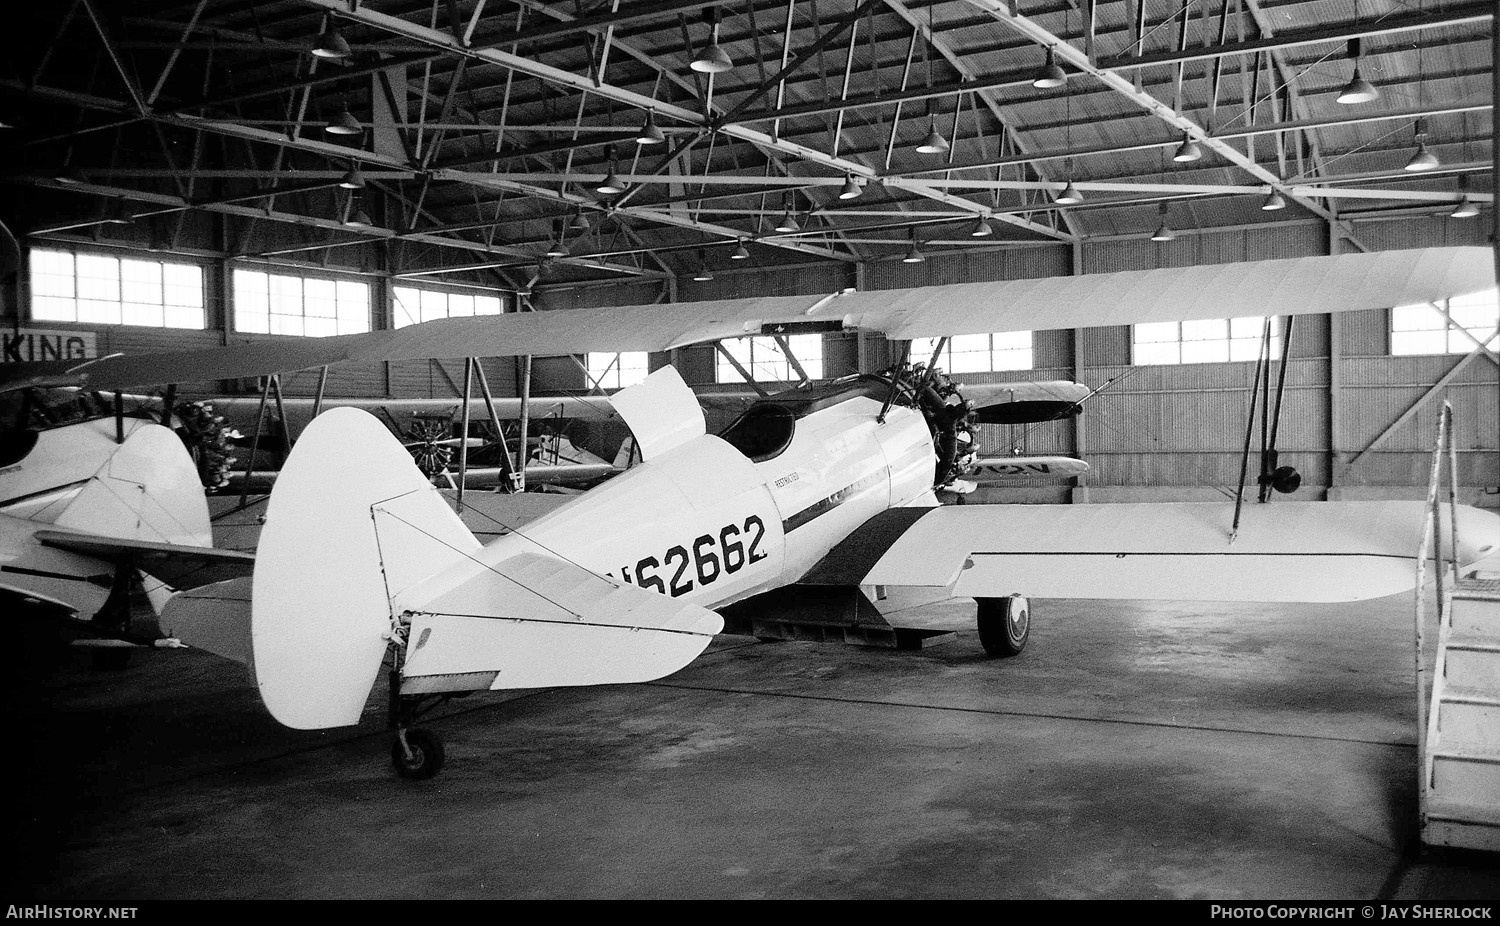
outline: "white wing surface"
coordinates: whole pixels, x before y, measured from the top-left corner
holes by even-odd
[[[100,359],[77,368],[90,388],[111,389],[162,383],[190,383],[302,369],[335,363],[628,351],[653,351],[758,332],[763,324],[834,321],[897,339],[974,333],[1079,328],[1189,319],[1341,312],[1417,303],[1477,292],[1494,285],[1493,257],[1488,247],[1420,249],[1045,278],[846,293],[830,298],[791,296],[601,308],[439,320],[392,330],[317,339],[273,340],[199,351]]]
[[[961,506],[887,512],[863,526],[802,581],[809,583],[941,587],[963,597],[1002,597],[1014,593],[1038,597],[1107,599],[1290,602],[1340,602],[1381,597],[1410,589],[1426,510],[1423,502],[1288,502],[1245,505],[1238,534],[1230,541],[1233,505],[1219,503]],[[1500,548],[1500,517],[1491,512],[1460,506],[1458,528],[1461,564],[1473,563]]]

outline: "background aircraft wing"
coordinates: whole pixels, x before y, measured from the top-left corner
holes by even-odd
[[[874,585],[947,588],[956,597],[1000,597],[1015,594],[1047,598],[1285,602],[1340,602],[1380,597],[1411,589],[1426,503],[1381,501],[1253,504],[1244,507],[1238,535],[1230,541],[1233,503],[1026,505],[961,505],[924,509],[894,509],[875,516],[829,554],[800,583],[818,585]],[[1471,563],[1500,550],[1500,518],[1491,512],[1461,506],[1458,527],[1461,565]]]
[[[248,553],[197,546],[135,540],[78,532],[43,529],[35,532],[35,539],[44,545],[113,562],[128,560],[130,565],[178,589],[192,588],[251,574],[255,557]]]
[[[828,297],[788,296],[524,313],[440,320],[398,329],[314,339],[280,339],[195,351],[98,359],[74,369],[95,389],[116,389],[164,383],[190,383],[304,369],[335,363],[658,350],[757,333],[774,324],[793,334],[798,323],[838,323],[900,339],[974,333],[1092,327],[1190,319],[1339,312],[1411,304],[1477,292],[1494,285],[1493,256],[1487,247],[1420,249],[1058,277],[844,293]]]

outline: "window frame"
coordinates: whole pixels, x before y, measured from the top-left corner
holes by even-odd
[[[375,289],[370,281],[352,277],[321,273],[285,272],[253,266],[231,266],[228,290],[231,307],[228,329],[236,334],[269,335],[281,337],[321,337],[368,333],[375,330]],[[265,313],[261,316],[267,321],[264,329],[244,327],[247,292],[241,289],[242,274],[263,276],[267,282],[264,294]],[[343,327],[342,287],[362,287],[364,291],[363,328]],[[332,314],[308,315],[308,283],[332,284]],[[278,294],[278,281],[297,280],[301,314],[297,316],[273,311],[277,298],[286,296],[285,288]],[[307,333],[306,322],[310,319],[331,319],[334,324],[333,330],[320,333]],[[276,331],[276,316],[299,319],[302,324],[299,331]],[[319,295],[313,299],[314,303],[328,303],[328,297]]]
[[[591,387],[616,390],[635,385],[644,380],[650,372],[649,363],[649,351],[619,351],[617,352],[586,352],[581,358]],[[593,365],[595,358],[611,358],[596,375]],[[640,361],[638,365],[633,362],[627,366],[625,362],[627,356],[634,358],[639,355]],[[631,378],[626,382],[626,370],[631,372]],[[638,370],[639,376],[634,375]]]
[[[391,328],[398,329],[433,320],[462,317],[494,316],[506,314],[508,308],[505,294],[498,290],[487,290],[483,289],[463,290],[439,286],[419,286],[391,281]],[[432,318],[420,318],[405,322],[401,321],[403,305],[399,290],[409,290],[420,294],[418,315],[425,315],[428,310],[428,296],[443,296],[445,314]],[[471,312],[453,315],[452,304],[455,298],[471,300]],[[496,311],[479,311],[479,299],[494,300]]]
[[[204,265],[196,262],[166,260],[153,255],[44,245],[28,246],[26,262],[26,317],[29,322],[86,325],[103,325],[162,330],[191,331],[209,331],[208,298],[208,275]],[[37,267],[37,255],[57,255],[67,258],[70,265],[68,293],[54,292],[49,285],[38,286],[39,279],[61,279],[63,274]],[[98,276],[80,277],[80,261],[113,263],[113,278]],[[37,305],[58,305],[71,304],[71,318],[37,313]],[[83,303],[97,307],[114,306],[113,318],[85,317]],[[103,283],[109,294],[85,299],[83,293],[85,288],[84,279]],[[154,267],[154,280],[128,277],[128,269],[139,266]],[[126,317],[131,308],[135,310],[159,311],[159,321]],[[194,289],[197,295],[196,304],[169,300],[170,295]],[[196,277],[196,287],[171,278],[183,274],[174,272],[191,271]],[[174,312],[179,318],[183,312],[194,314],[191,324],[171,323]],[[140,298],[144,293],[152,291],[155,298]]]
[[[1387,355],[1392,356],[1441,356],[1466,354],[1476,349],[1476,341],[1488,347],[1495,340],[1500,323],[1500,291],[1492,288],[1480,292],[1441,300],[1443,311],[1434,310],[1431,303],[1418,303],[1393,307],[1388,311],[1387,330]],[[1409,348],[1398,350],[1398,337],[1406,334],[1408,342],[1416,342],[1419,335],[1442,338],[1446,348],[1440,351]],[[1396,328],[1402,317],[1421,319],[1432,323],[1422,327]],[[1462,319],[1467,310],[1473,311],[1476,319],[1488,308],[1490,311],[1476,327],[1464,324]]]
[[[1035,331],[997,332],[950,336],[935,364],[949,375],[1036,370],[1035,343]],[[940,338],[916,338],[911,341],[910,362],[926,364],[933,359],[933,349]],[[996,365],[997,355],[1014,355],[1023,351],[1026,359],[1026,365]],[[982,366],[966,363],[960,365],[953,360],[955,353],[964,357],[987,354],[989,360]],[[1026,337],[1026,346],[996,346],[996,338],[1017,338]],[[985,347],[978,349],[972,338],[986,338]]]
[[[796,383],[801,381],[795,369],[772,335],[744,335],[733,338],[725,338],[718,342],[719,346],[728,351],[750,372],[752,380],[746,381],[719,349],[715,348],[715,383],[725,385],[745,384],[752,381],[756,383]],[[824,379],[823,334],[786,335],[791,352],[806,371],[810,380]],[[757,376],[758,368],[773,364],[780,365],[776,372],[785,372],[785,377],[768,378]],[[756,349],[774,351],[775,359],[755,359]],[[816,358],[805,357],[803,348],[815,343],[818,349]],[[744,345],[743,357],[730,345]]]
[[[1261,344],[1266,316],[1244,316],[1227,318],[1131,324],[1130,366],[1182,366],[1215,363],[1252,363],[1258,361],[1262,353]],[[1280,316],[1272,315],[1271,322],[1269,358],[1274,361],[1281,359],[1283,325]],[[1221,342],[1224,346],[1224,356],[1184,358],[1184,345],[1191,344],[1207,345]],[[1156,345],[1175,346],[1176,359],[1147,360],[1142,358],[1142,348]],[[1223,325],[1223,337],[1198,337],[1184,338],[1185,326],[1197,326],[1201,332],[1209,324]],[[1142,329],[1148,328],[1160,330],[1165,326],[1175,326],[1176,340],[1161,339],[1141,340]],[[1254,323],[1254,336],[1236,335],[1236,323]],[[1236,341],[1252,343],[1254,352],[1248,357],[1241,350],[1237,357]],[[1240,330],[1250,326],[1241,324]]]

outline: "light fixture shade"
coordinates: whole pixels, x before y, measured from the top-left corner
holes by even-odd
[[[993,229],[985,217],[980,216],[976,221],[970,232],[970,236],[978,238],[983,237],[988,237],[993,235]]]
[[[928,134],[922,143],[916,147],[916,151],[925,154],[940,154],[946,152],[950,149],[950,145],[937,130],[934,122],[931,122]]]
[[[1470,218],[1479,214],[1479,207],[1465,195],[1450,214],[1450,218]]]
[[[1065,186],[1057,195],[1054,200],[1055,203],[1063,205],[1069,205],[1078,203],[1083,201],[1084,197],[1080,190],[1069,180]]]
[[[611,169],[595,188],[598,193],[606,195],[612,195],[624,193],[626,189],[626,185],[622,179]]]
[[[562,257],[567,256],[569,252],[567,248],[560,239],[555,239],[549,245],[545,253],[549,257]]]
[[[366,185],[361,170],[356,166],[345,173],[343,177],[338,183],[339,187],[352,190],[361,189]]]
[[[342,221],[345,226],[353,228],[364,228],[373,226],[374,222],[367,213],[361,208],[356,208]]]
[[[1160,242],[1172,241],[1176,235],[1164,221],[1151,236],[1150,240]]]
[[[749,259],[751,256],[742,239],[737,245],[735,249],[730,256],[732,260],[742,260]]]
[[[721,73],[731,70],[734,66],[733,61],[721,46],[716,42],[712,42],[702,50],[690,64],[691,69],[697,72],[711,74]]]
[[[837,197],[842,200],[850,200],[856,198],[861,195],[863,188],[851,173],[850,175],[846,175],[846,179]]]
[[[663,144],[666,140],[665,135],[656,123],[654,117],[654,112],[649,111],[635,138],[636,143],[640,145],[652,145]]]
[[[1349,105],[1374,101],[1381,95],[1376,87],[1361,76],[1359,66],[1356,61],[1351,79],[1341,90],[1336,99],[1337,103]]]
[[[347,41],[337,29],[329,29],[320,35],[311,50],[312,55],[326,59],[342,59],[352,56],[352,51]]]
[[[1287,203],[1280,191],[1273,189],[1266,196],[1260,208],[1264,211],[1277,211],[1286,208]]]
[[[1418,143],[1417,151],[1404,167],[1405,171],[1417,172],[1435,169],[1440,165],[1438,158],[1427,149],[1424,141]]]
[[[53,179],[59,183],[72,185],[86,183],[88,178],[75,167],[64,167],[55,174]]]
[[[1173,156],[1173,160],[1177,162],[1191,162],[1200,159],[1203,155],[1202,149],[1195,140],[1185,134],[1182,142]]]
[[[1049,47],[1045,64],[1032,81],[1032,85],[1039,89],[1052,89],[1063,86],[1067,80],[1067,75],[1056,62],[1054,50]]]
[[[925,262],[925,256],[921,251],[916,243],[913,241],[907,253],[901,260],[905,263],[920,263]]]
[[[713,275],[708,268],[702,267],[693,275],[692,280],[698,282],[708,282],[714,279]]]
[[[788,233],[800,231],[800,226],[792,215],[790,211],[787,211],[774,227],[774,231]]]
[[[568,228],[577,231],[587,231],[591,229],[591,224],[587,217],[580,211],[569,221]]]
[[[325,131],[331,134],[346,135],[358,135],[363,133],[363,127],[352,115],[346,105],[325,127]]]

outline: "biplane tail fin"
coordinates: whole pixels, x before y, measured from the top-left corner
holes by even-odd
[[[384,425],[368,413],[349,407],[325,411],[303,432],[278,477],[259,542],[251,596],[251,630],[254,674],[262,699],[276,720],[295,729],[314,729],[357,724],[383,662],[393,621],[391,600],[407,588],[476,553],[481,546]]]
[[[212,532],[204,489],[196,469],[180,438],[165,426],[140,423],[85,484],[54,521],[57,526],[104,537],[205,547],[212,546]]]

